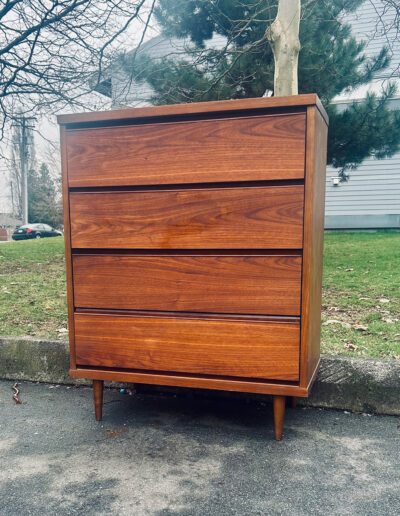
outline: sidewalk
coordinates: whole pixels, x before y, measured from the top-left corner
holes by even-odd
[[[299,408],[287,410],[284,441],[274,442],[271,407],[255,402],[145,395],[123,396],[116,390],[105,390],[104,421],[98,424],[93,417],[92,394],[91,389],[26,383],[20,384],[22,405],[14,405],[10,381],[1,381],[0,389],[0,515],[135,515],[188,515],[192,516],[273,515],[307,516],[312,515],[392,516],[400,514],[400,421],[398,417],[358,415],[335,411]]]

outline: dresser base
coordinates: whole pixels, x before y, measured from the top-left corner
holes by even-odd
[[[289,382],[266,380],[236,378],[224,376],[198,375],[194,375],[173,373],[164,373],[152,371],[145,371],[99,368],[80,367],[75,369],[70,370],[71,377],[76,378],[133,383],[137,383],[206,389],[239,392],[300,397],[308,397],[312,385],[316,375],[319,363],[318,363],[308,384],[303,387],[297,382]]]
[[[286,402],[295,409],[297,397],[307,397],[317,372],[317,365],[310,383],[306,388],[302,387],[298,384],[244,379],[233,379],[229,377],[194,376],[162,373],[156,372],[144,372],[120,370],[112,370],[89,368],[78,368],[70,371],[71,377],[93,379],[93,391],[96,420],[100,421],[102,417],[103,394],[104,380],[134,383],[142,383],[182,387],[197,388],[267,394],[272,395],[273,405],[275,440],[282,440]]]
[[[281,440],[283,435],[283,429],[286,403],[287,396],[273,395],[273,403],[274,425],[275,440]],[[104,384],[103,380],[93,380],[93,389],[95,412],[95,417],[97,421],[102,421],[103,394],[103,390]],[[294,409],[296,405],[296,397],[290,397],[291,405]]]

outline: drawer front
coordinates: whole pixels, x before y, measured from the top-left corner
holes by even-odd
[[[305,141],[305,113],[244,118],[165,123],[73,130],[67,131],[68,182],[70,187],[165,184],[282,179],[299,179],[304,177]]]
[[[176,311],[279,315],[300,315],[301,265],[301,257],[296,255],[179,255],[143,255],[130,256],[114,255],[73,255],[74,297],[76,307],[86,308]]]
[[[198,374],[221,375],[294,381],[299,379],[299,344],[300,332],[298,323],[251,322],[236,320],[186,319],[188,318],[104,315],[77,313],[75,317],[75,333],[76,361],[78,365],[117,368],[181,372]]]
[[[174,249],[219,249],[256,248],[298,249],[302,247],[304,186],[277,186],[272,187],[208,189],[173,190],[124,192],[71,193],[70,198],[71,228],[71,245],[75,248]]]

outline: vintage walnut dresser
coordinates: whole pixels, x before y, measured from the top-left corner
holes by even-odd
[[[61,132],[68,299],[72,377],[93,379],[96,418],[101,419],[103,380],[108,380],[273,394],[276,438],[282,437],[285,398],[308,397],[319,363],[321,285],[327,124],[327,115],[315,94],[297,96],[188,104],[58,116]]]

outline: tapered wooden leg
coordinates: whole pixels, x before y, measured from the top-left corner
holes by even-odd
[[[101,380],[93,380],[93,393],[94,397],[95,413],[95,417],[98,422],[102,419],[103,394],[103,388],[104,382]]]
[[[286,396],[273,395],[273,401],[274,421],[275,437],[277,441],[282,439],[285,408]]]

